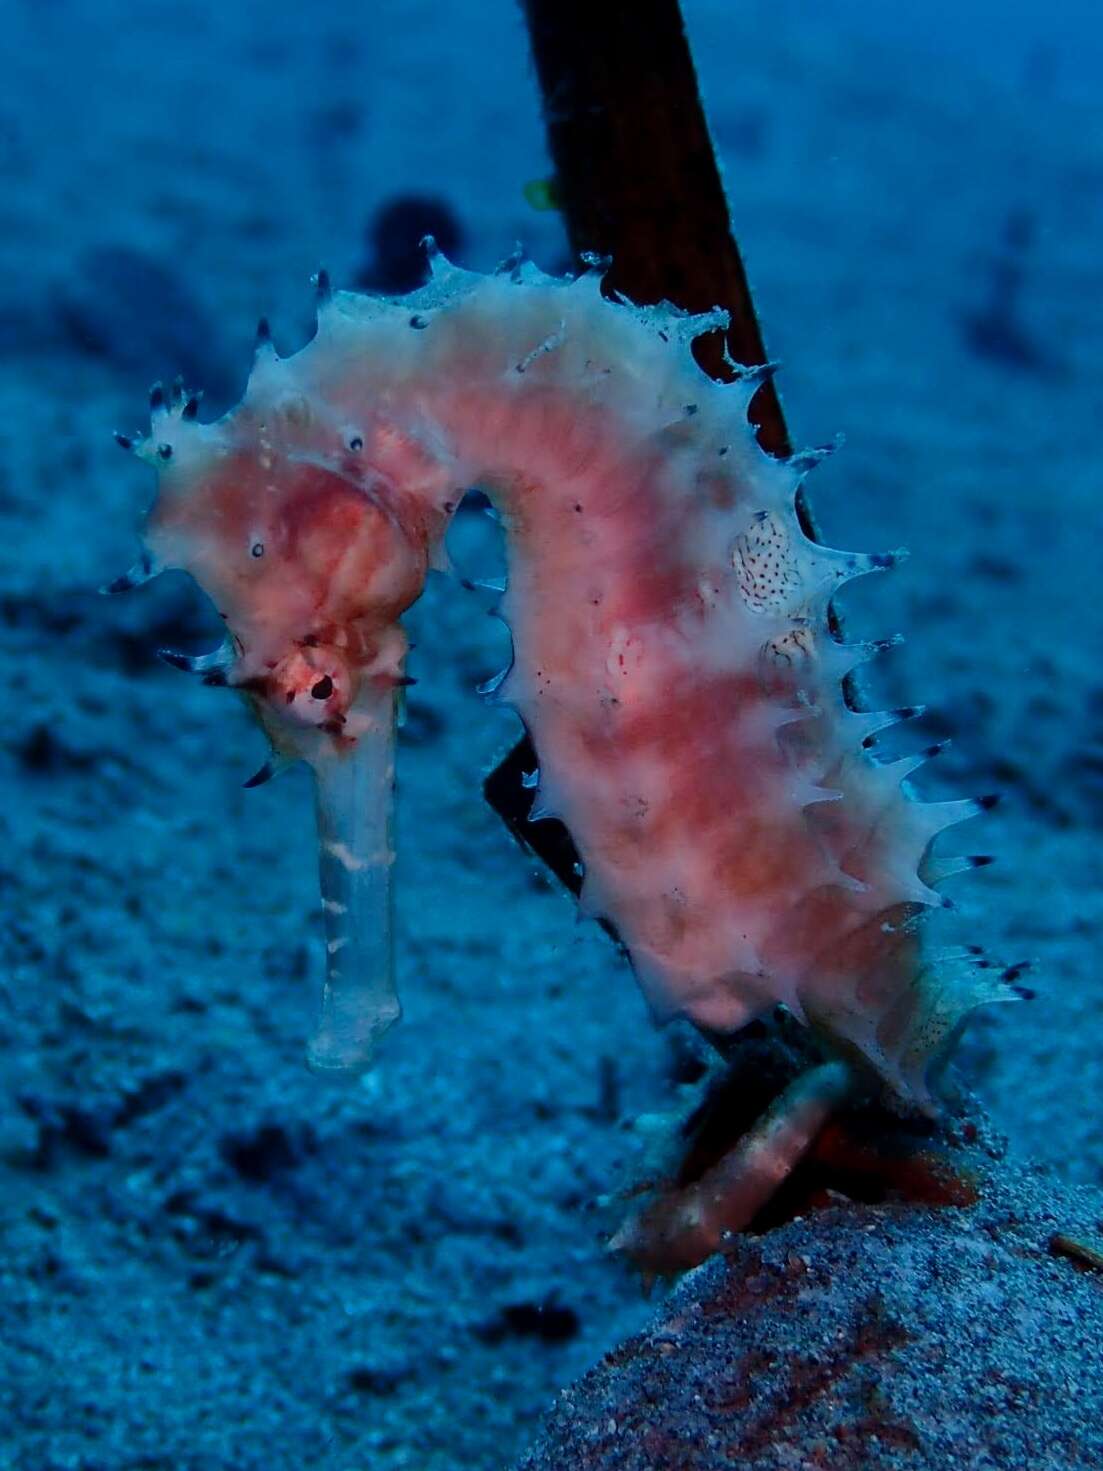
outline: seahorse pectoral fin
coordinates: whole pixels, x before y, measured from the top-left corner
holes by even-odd
[[[394,690],[389,688],[374,695],[363,713],[365,726],[349,749],[331,749],[310,762],[314,770],[322,897],[326,943],[326,972],[318,1024],[307,1046],[307,1066],[316,1073],[358,1075],[371,1067],[377,1043],[402,1013],[394,985],[392,870],[394,855],[392,837],[395,707]]]

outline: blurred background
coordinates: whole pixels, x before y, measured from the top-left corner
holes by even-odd
[[[435,584],[411,617],[416,678],[400,748],[399,979],[406,1013],[374,1074],[346,1090],[310,1078],[300,1061],[322,963],[311,809],[303,773],[245,793],[264,744],[238,704],[159,665],[157,647],[210,648],[216,620],[186,580],[172,575],[118,600],[94,592],[130,564],[153,477],[110,441],[143,425],[149,381],[182,372],[217,414],[241,393],[261,312],[286,354],[311,334],[310,273],[325,264],[339,286],[402,292],[417,281],[416,239],[429,228],[462,265],[487,270],[520,240],[547,271],[567,266],[565,235],[539,184],[550,174],[521,15],[509,2],[278,5],[4,0],[0,143],[0,617],[6,672],[0,866],[0,1466],[36,1471],[142,1468],[488,1468],[509,1464],[552,1394],[645,1318],[637,1284],[602,1252],[601,1198],[631,1165],[631,1119],[667,1105],[700,1066],[680,1032],[656,1033],[625,965],[485,808],[480,779],[518,732],[473,692],[507,657],[506,631],[454,585]],[[1087,0],[884,7],[871,0],[685,0],[687,24],[741,243],[795,441],[847,440],[808,487],[831,544],[913,552],[901,572],[857,586],[844,611],[857,636],[907,635],[873,677],[878,701],[931,706],[913,742],[952,737],[953,748],[919,779],[930,796],[1002,791],[1004,803],[962,841],[1000,861],[960,886],[947,932],[1036,963],[1036,1000],[979,1017],[960,1064],[1015,1149],[1066,1180],[1103,1180],[1103,1001],[1097,959],[1103,802],[1103,621],[1099,607],[1103,136],[1098,95],[1103,29]],[[488,519],[465,514],[455,525],[456,559],[476,575],[501,555]]]

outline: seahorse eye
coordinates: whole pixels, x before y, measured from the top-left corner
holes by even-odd
[[[251,554],[253,558],[259,558],[264,555],[265,549],[263,542],[257,541],[250,546]]]
[[[327,674],[318,680],[311,688],[311,694],[314,699],[321,700],[326,700],[333,694],[334,684],[331,676]]]

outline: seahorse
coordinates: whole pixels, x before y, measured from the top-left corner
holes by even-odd
[[[924,929],[946,879],[983,860],[935,857],[935,836],[989,806],[987,800],[917,801],[907,779],[930,752],[881,764],[873,749],[875,733],[917,711],[857,712],[844,700],[843,680],[883,644],[845,644],[830,631],[827,608],[843,583],[893,566],[899,555],[838,551],[811,541],[800,528],[794,499],[817,454],[775,459],[759,448],[747,409],[766,369],[736,370],[728,384],[706,377],[691,354],[695,337],[727,325],[723,311],[692,315],[604,295],[600,263],[560,280],[515,255],[488,276],[453,266],[427,241],[432,274],[424,287],[396,299],[335,290],[320,274],[316,335],[295,354],[280,359],[264,324],[242,402],[216,422],[201,422],[197,396],[154,388],[149,436],[123,442],[159,472],[139,565],[116,585],[130,586],[167,567],[190,572],[226,621],[226,642],[212,654],[169,660],[245,696],[272,744],[268,771],[303,759],[315,775],[327,960],[321,1011],[307,1060],[318,1071],[363,1071],[400,1010],[394,987],[391,891],[395,704],[406,678],[402,614],[420,595],[430,568],[445,565],[444,534],[467,488],[482,488],[504,525],[509,572],[500,609],[512,632],[513,661],[488,693],[525,722],[540,761],[533,815],[561,816],[581,856],[583,913],[612,923],[658,1018],[683,1015],[709,1035],[731,1034],[778,1002],[911,1106],[933,1112],[932,1076],[972,1008],[1010,995],[1006,979],[973,947],[932,954]]]

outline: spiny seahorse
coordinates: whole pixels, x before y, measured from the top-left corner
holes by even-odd
[[[778,1002],[919,1109],[934,1109],[928,1078],[970,1009],[1011,992],[974,949],[929,954],[922,920],[939,903],[938,884],[978,860],[936,858],[931,840],[986,801],[917,802],[906,784],[923,755],[881,764],[870,750],[873,733],[916,712],[857,713],[843,700],[843,679],[881,645],[840,643],[828,630],[828,603],[847,580],[891,567],[897,556],[842,552],[811,542],[799,525],[793,498],[816,456],[774,459],[760,449],[746,411],[764,370],[744,370],[720,385],[697,367],[690,344],[727,318],[605,298],[597,264],[576,278],[554,279],[516,256],[486,277],[452,266],[429,243],[431,280],[400,299],[333,291],[321,276],[316,336],[283,360],[264,329],[242,403],[215,423],[200,422],[196,396],[153,390],[150,436],[127,444],[158,471],[158,496],[145,524],[143,558],[124,586],[167,568],[185,568],[212,599],[228,627],[224,646],[203,658],[167,657],[245,695],[272,743],[272,763],[305,759],[316,781],[328,966],[320,1021],[307,1058],[316,1069],[362,1071],[399,1011],[392,978],[391,835],[394,718],[407,646],[400,620],[443,557],[447,525],[468,487],[484,489],[505,527],[509,576],[501,607],[513,635],[513,662],[491,693],[525,722],[540,760],[534,809],[565,821],[583,862],[582,911],[613,923],[657,1015],[683,1014],[708,1034],[731,1033]]]

